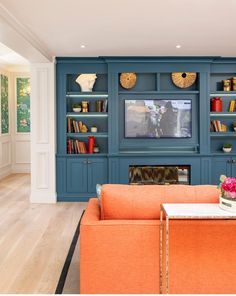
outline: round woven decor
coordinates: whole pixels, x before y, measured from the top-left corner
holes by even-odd
[[[172,80],[175,85],[180,88],[185,88],[189,87],[194,84],[194,83],[196,80],[197,74],[193,72],[173,72],[172,75]]]
[[[136,83],[137,77],[138,76],[134,73],[121,73],[120,78],[120,83],[122,87],[126,89],[130,89],[134,87]]]

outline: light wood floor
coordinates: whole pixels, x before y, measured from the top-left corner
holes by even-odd
[[[0,181],[0,293],[54,293],[76,228],[83,210],[86,206],[86,203],[59,203],[51,205],[41,204],[29,204],[30,180],[29,174],[14,174]],[[79,273],[78,245],[76,250],[65,287],[67,293],[78,293],[78,275]]]

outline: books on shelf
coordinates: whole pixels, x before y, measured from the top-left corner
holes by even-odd
[[[234,112],[235,110],[235,100],[230,100],[229,108],[229,112]]]
[[[84,133],[88,131],[88,129],[86,125],[81,121],[77,121],[70,118],[68,118],[67,129],[69,134],[70,133]]]
[[[221,121],[219,120],[213,120],[211,121],[210,130],[212,132],[227,132],[228,128],[225,124],[221,123]]]
[[[108,100],[106,99],[107,100],[103,100],[102,108],[102,112],[108,112]]]
[[[76,139],[67,139],[67,153],[70,154],[86,154],[87,152],[87,148],[85,143],[80,141]]]

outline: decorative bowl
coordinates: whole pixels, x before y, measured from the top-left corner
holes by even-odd
[[[81,107],[75,107],[77,108],[73,108],[73,112],[81,112]]]
[[[226,197],[220,196],[219,205],[220,208],[227,211],[232,212],[236,212],[236,199],[224,198]]]
[[[226,153],[227,153],[231,152],[232,148],[227,148],[223,147],[223,151]]]

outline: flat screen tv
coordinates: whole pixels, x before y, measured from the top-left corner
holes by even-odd
[[[146,100],[125,100],[125,137],[128,138],[192,138],[192,105],[191,100],[158,99],[151,100],[150,98]]]

